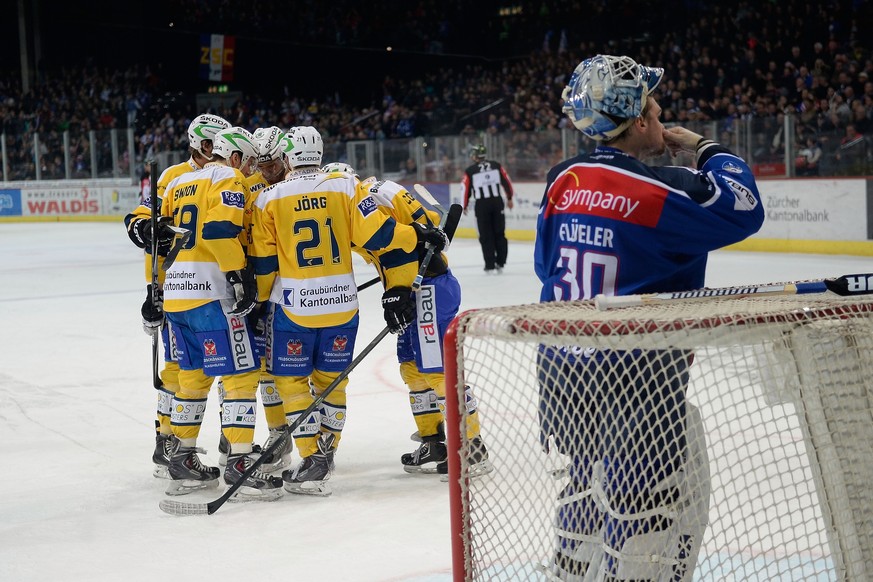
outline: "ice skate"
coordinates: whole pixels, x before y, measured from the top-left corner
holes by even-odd
[[[275,442],[284,435],[286,431],[286,427],[273,428],[269,430],[269,436],[261,450],[261,456],[268,455],[264,460],[262,470],[266,473],[271,473],[291,466],[291,454],[293,450],[293,439],[290,434],[286,435],[284,443],[282,446],[271,454],[266,453]]]
[[[417,450],[411,453],[406,453],[401,456],[401,462],[406,473],[418,473],[433,474],[438,472],[438,465],[445,462],[447,458],[447,451],[445,443],[439,440],[433,440],[433,437],[424,437],[425,439],[418,448]]]
[[[182,447],[181,442],[174,436],[170,436],[170,458],[168,469],[171,480],[166,491],[166,495],[183,495],[193,491],[217,486],[220,473],[218,467],[209,467],[202,464],[194,447]]]
[[[282,479],[273,476],[259,468],[252,473],[238,489],[230,501],[247,501],[251,500],[272,501],[282,496]],[[255,459],[249,454],[232,454],[228,456],[223,478],[226,484],[233,485],[242,478],[244,472],[250,468]]]
[[[489,455],[481,437],[477,436],[470,441],[470,453],[468,457],[469,477],[472,478],[479,477],[493,471],[493,466],[489,459]],[[445,461],[437,465],[437,472],[444,476],[442,481],[448,481],[448,463]]]
[[[168,468],[170,457],[170,435],[156,434],[156,444],[152,459],[154,464],[153,473],[154,477],[162,479],[170,479]]]
[[[287,470],[283,472],[284,489],[290,493],[297,494],[319,496],[329,496],[332,492],[326,481],[330,478],[332,470],[334,453],[333,444],[335,438],[333,433],[318,439],[318,451],[302,460],[300,464],[293,470]]]
[[[230,449],[230,444],[222,431],[218,447],[220,456],[219,457],[219,464],[222,466],[226,466],[227,462],[228,453]],[[255,443],[252,447],[252,452],[257,454],[261,452],[261,446]]]

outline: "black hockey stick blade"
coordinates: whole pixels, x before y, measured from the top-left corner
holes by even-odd
[[[171,247],[163,261],[162,260],[161,269],[166,272],[173,263],[181,250],[190,238],[192,233],[190,230],[184,228],[173,226],[168,227],[174,232],[174,239]]]
[[[463,213],[463,207],[459,204],[455,203],[450,206],[448,213],[448,218],[444,227],[444,231],[450,242],[452,241],[459,223],[461,217]]]
[[[460,205],[454,204],[449,212],[443,214],[439,227],[448,235],[449,231],[453,235],[456,229],[462,213],[462,209]],[[425,272],[435,252],[435,246],[428,244],[425,246],[427,252],[420,266],[419,271],[413,283],[412,288],[413,292],[418,291],[421,287]]]
[[[271,457],[283,447],[287,438],[292,438],[291,434],[320,406],[326,398],[391,331],[386,326],[353,360],[339,375],[300,415],[300,416],[285,429],[284,433],[251,464],[235,483],[229,486],[222,496],[209,503],[192,503],[164,499],[159,504],[159,508],[166,513],[177,516],[210,515],[214,513],[227,502],[263,463],[266,458]]]
[[[823,281],[828,291],[841,296],[850,296],[865,295],[873,293],[873,274],[869,273],[865,274],[856,274],[846,275],[832,279],[826,279]]]

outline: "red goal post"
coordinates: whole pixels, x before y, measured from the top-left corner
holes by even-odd
[[[683,499],[704,498],[706,525],[694,567],[696,580],[873,580],[873,316],[873,296],[840,297],[830,293],[807,295],[754,297],[714,297],[693,301],[670,301],[606,311],[598,310],[593,301],[548,303],[489,308],[462,313],[452,322],[445,339],[446,406],[454,580],[563,580],[555,569],[559,500],[569,486],[570,456],[554,447],[547,454],[542,444],[537,346],[560,346],[576,354],[589,350],[683,350],[694,353],[686,389],[687,404],[700,412],[708,464],[695,476],[687,472]],[[470,386],[478,404],[482,438],[495,469],[492,473],[471,479],[467,462],[465,386]],[[587,442],[585,433],[574,421],[561,428],[582,446]],[[597,387],[579,386],[583,396],[604,397]],[[600,480],[586,492],[608,499]],[[624,557],[603,541],[606,560]],[[652,555],[650,563],[669,563],[672,557]]]

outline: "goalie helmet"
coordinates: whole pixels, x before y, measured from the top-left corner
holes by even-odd
[[[470,156],[475,160],[480,161],[485,159],[487,150],[483,144],[479,144],[471,147]]]
[[[279,128],[275,126],[265,128],[259,128],[255,130],[253,134],[254,140],[258,150],[258,164],[267,164],[282,159],[283,153],[280,142],[285,133]]]
[[[324,165],[321,169],[324,173],[338,172],[342,172],[351,175],[355,177],[359,177],[353,167],[346,163],[338,162],[334,162]]]
[[[597,141],[614,139],[641,114],[649,94],[657,87],[663,76],[664,69],[641,66],[627,56],[598,55],[581,62],[576,68],[562,94],[563,106],[562,110],[583,134]]]
[[[245,168],[254,161],[257,161],[258,151],[253,135],[248,130],[237,126],[222,130],[215,134],[213,141],[213,155],[221,156],[224,160],[229,160],[231,156],[234,152],[240,152],[242,159],[240,165],[241,169]]]
[[[323,142],[320,134],[313,126],[297,126],[291,128],[281,140],[281,146],[288,163],[288,167],[292,169],[303,166],[320,166],[323,155]]]
[[[210,114],[200,114],[189,125],[187,132],[190,147],[206,158],[211,160],[211,155],[207,155],[203,150],[203,142],[208,141],[214,141],[215,134],[230,127],[230,123],[221,117]]]

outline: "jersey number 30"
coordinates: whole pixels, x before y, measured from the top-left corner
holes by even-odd
[[[560,251],[560,257],[556,266],[564,271],[559,284],[554,284],[554,295],[556,300],[567,300],[590,299],[596,295],[602,293],[610,296],[615,295],[618,266],[618,258],[612,255],[589,251],[583,252],[580,257],[579,249],[572,247],[562,247]],[[565,288],[570,295],[565,297]]]

